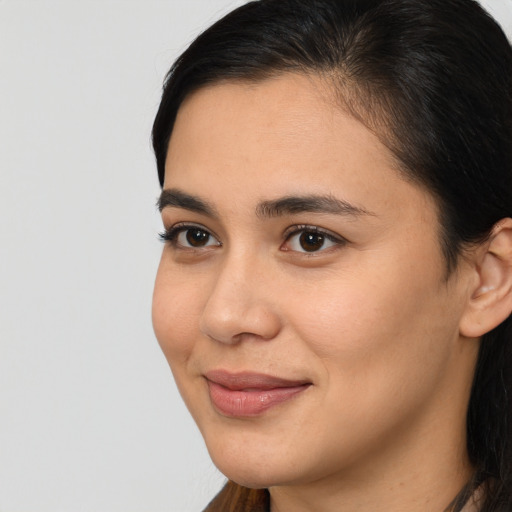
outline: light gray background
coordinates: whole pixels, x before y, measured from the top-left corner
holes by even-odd
[[[160,226],[154,203],[159,191],[150,143],[150,128],[159,100],[162,78],[173,60],[198,31],[244,0],[60,0],[0,0],[0,512],[193,512],[201,510],[224,481],[209,460],[200,437],[176,391],[166,362],[154,338],[150,321],[152,285],[161,248],[156,236]],[[512,0],[487,0],[485,4],[512,34]]]

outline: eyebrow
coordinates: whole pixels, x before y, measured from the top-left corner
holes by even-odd
[[[375,214],[361,207],[329,195],[306,195],[302,196],[288,196],[272,200],[261,201],[256,208],[256,216],[266,218],[272,218],[287,215],[295,215],[301,213],[324,213],[357,217],[364,216],[375,216]],[[186,193],[177,189],[165,189],[161,194],[157,202],[157,206],[160,212],[167,207],[173,207],[180,208],[218,219],[219,214],[213,205],[197,196]]]
[[[168,189],[163,190],[157,202],[157,206],[160,212],[167,207],[175,207],[180,208],[204,215],[211,217],[217,218],[218,214],[216,210],[212,205],[198,197],[183,192],[177,189]]]
[[[375,214],[361,207],[352,204],[344,200],[339,199],[329,195],[308,195],[304,196],[289,196],[281,198],[275,200],[265,201],[259,204],[256,210],[256,214],[261,217],[276,217],[284,215],[292,215],[302,213],[323,213],[350,216],[357,217],[370,215],[375,217]]]

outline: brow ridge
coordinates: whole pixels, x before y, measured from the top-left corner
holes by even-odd
[[[197,213],[213,217],[218,217],[218,214],[216,210],[211,204],[197,196],[186,193],[178,189],[164,189],[161,193],[156,205],[161,213],[165,207],[175,207],[185,209]]]
[[[272,218],[287,215],[295,215],[301,213],[324,213],[357,217],[375,214],[359,206],[354,205],[344,200],[336,198],[331,195],[309,195],[295,196],[291,195],[271,200],[261,201],[256,208],[256,216],[263,218]],[[157,206],[160,212],[167,207],[175,207],[216,218],[220,217],[216,208],[207,201],[197,196],[186,193],[178,189],[164,189],[157,202]]]
[[[375,214],[359,206],[354,205],[344,200],[336,198],[330,195],[306,195],[304,196],[289,196],[267,201],[263,201],[256,207],[256,214],[261,217],[276,217],[284,215],[292,215],[302,213],[324,213],[357,217]]]

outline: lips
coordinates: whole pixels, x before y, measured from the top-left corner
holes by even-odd
[[[245,372],[241,373],[232,373],[222,370],[215,370],[204,374],[208,384],[210,398],[215,409],[223,415],[233,417],[252,417],[260,415],[269,409],[292,399],[310,387],[311,382],[304,380],[290,380],[262,374]]]

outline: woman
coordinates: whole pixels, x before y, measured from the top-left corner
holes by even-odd
[[[155,285],[153,315],[154,329],[185,401],[201,431],[213,461],[230,481],[206,510],[221,511],[497,511],[512,511],[511,383],[512,240],[511,47],[498,25],[473,0],[260,0],[238,8],[200,35],[170,70],[152,132],[162,192],[160,202],[166,241]]]

